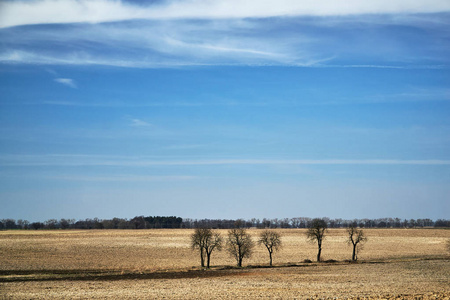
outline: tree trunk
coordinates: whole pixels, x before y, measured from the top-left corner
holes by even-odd
[[[269,251],[270,263],[270,267],[272,267],[272,252]]]
[[[210,266],[210,259],[211,253],[209,252],[207,252],[207,267],[209,270]]]
[[[319,251],[317,253],[317,262],[320,262],[320,254],[322,251],[322,246],[319,246]]]
[[[241,252],[241,247],[242,246],[238,245],[238,267],[242,267],[242,262],[243,256]]]
[[[203,269],[204,265],[204,256],[203,249],[200,249],[201,262],[201,266]]]
[[[355,243],[354,242],[353,246],[352,261],[356,261],[357,260],[356,253],[356,248],[357,244]]]

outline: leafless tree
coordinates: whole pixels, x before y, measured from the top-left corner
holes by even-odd
[[[251,237],[244,228],[240,228],[229,229],[228,234],[227,245],[227,249],[231,256],[232,256],[236,259],[238,267],[242,267],[242,262],[243,258],[249,258],[251,255],[254,247],[254,243]]]
[[[207,268],[210,268],[211,253],[216,249],[219,251],[223,250],[222,249],[222,246],[223,240],[219,233],[217,232],[213,232],[212,236],[206,240],[205,247],[204,247],[207,257]]]
[[[291,218],[290,223],[292,228],[300,228],[301,220],[300,218]]]
[[[322,219],[313,219],[310,224],[307,230],[306,235],[308,239],[312,242],[317,241],[318,245],[318,248],[317,261],[320,262],[320,258],[322,249],[322,243],[325,236],[325,234],[327,230],[327,223]]]
[[[196,228],[194,233],[191,236],[191,245],[193,249],[199,249],[200,253],[201,263],[201,267],[205,267],[205,254],[206,256],[206,267],[210,269],[210,260],[212,252],[216,249],[220,251],[222,248],[222,244],[223,240],[218,232],[213,232],[213,230],[209,228]]]
[[[356,261],[357,259],[358,247],[357,249],[359,243],[360,244],[359,249],[360,251],[362,249],[362,245],[367,241],[367,238],[364,233],[362,229],[358,229],[356,225],[357,224],[351,224],[347,229],[347,237],[348,235],[347,243],[352,245],[353,247],[352,257],[352,261]]]
[[[273,252],[280,249],[282,245],[281,236],[278,232],[273,231],[269,230],[265,230],[260,233],[259,237],[258,244],[263,245],[266,247],[269,253],[270,262],[270,266],[272,266],[272,256]]]

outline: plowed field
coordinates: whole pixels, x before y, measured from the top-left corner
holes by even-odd
[[[345,243],[345,229],[330,230],[323,244],[323,259],[337,261],[330,263],[303,263],[305,259],[315,260],[316,245],[306,242],[304,229],[276,229],[282,234],[284,247],[274,254],[274,268],[267,268],[268,256],[265,248],[257,246],[251,259],[244,260],[244,269],[231,268],[236,263],[225,251],[212,253],[212,270],[200,270],[199,265],[199,254],[190,248],[190,234],[193,230],[109,230],[87,231],[0,231],[0,297],[8,299],[66,299],[70,298],[109,299],[167,298],[171,299],[264,298],[300,299],[313,298],[398,298],[450,299],[450,257],[445,245],[450,236],[450,230],[428,229],[365,229],[369,240],[359,255],[359,263],[346,262],[351,256],[351,247]],[[259,230],[249,230],[256,241]],[[220,230],[224,238],[227,230]]]

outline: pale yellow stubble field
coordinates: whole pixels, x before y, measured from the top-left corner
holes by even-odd
[[[0,231],[0,299],[216,299],[306,299],[315,298],[350,299],[450,299],[450,259],[444,243],[450,238],[450,230],[420,229],[379,229],[365,230],[369,240],[359,257],[364,263],[354,264],[344,263],[300,264],[305,259],[315,259],[317,249],[315,244],[307,243],[303,230],[294,229],[278,230],[283,236],[284,248],[274,256],[274,264],[282,267],[231,269],[217,268],[213,271],[199,271],[198,251],[192,251],[189,246],[191,230],[109,230],[85,231]],[[345,230],[330,230],[324,243],[323,258],[342,261],[350,258],[352,248],[345,244]],[[253,258],[244,261],[244,266],[268,264],[267,251],[261,246],[257,246]],[[213,253],[212,265],[225,266],[236,264],[225,251]],[[249,230],[255,240],[260,230]],[[225,237],[227,230],[220,230],[221,234]],[[298,264],[301,266],[285,267],[289,264]]]
[[[160,230],[101,230],[79,231],[66,230],[44,231],[0,231],[0,270],[106,270],[149,271],[187,269],[200,266],[198,251],[193,251],[190,247],[190,236],[193,230],[187,229],[162,229]],[[365,229],[366,234],[369,240],[359,255],[359,260],[389,260],[402,258],[429,257],[447,255],[445,244],[450,237],[450,230],[432,229]],[[317,245],[310,243],[305,239],[305,229],[275,229],[282,234],[283,248],[274,255],[274,265],[296,264],[306,259],[316,260]],[[347,260],[351,257],[351,247],[345,243],[346,235],[344,229],[330,229],[324,242],[322,256],[324,260],[332,259],[340,261]],[[253,257],[244,261],[243,266],[268,264],[267,250],[262,246],[256,246]],[[224,251],[213,253],[211,264],[215,266],[235,265],[235,261]],[[252,229],[248,231],[256,241],[260,230]],[[225,239],[227,230],[218,230]]]
[[[403,261],[375,264],[328,264],[262,269],[227,270],[225,275],[206,277],[191,276],[179,278],[147,279],[95,280],[79,280],[23,281],[0,283],[0,299],[3,291],[6,299],[416,299],[450,299],[450,260],[420,260],[418,261]]]

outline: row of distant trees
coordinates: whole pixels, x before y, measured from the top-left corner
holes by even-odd
[[[193,250],[198,249],[200,255],[201,267],[210,268],[211,257],[213,250],[221,251],[224,246],[227,251],[236,261],[238,267],[242,267],[242,259],[251,257],[255,244],[252,237],[247,231],[247,229],[242,227],[245,224],[239,220],[234,223],[234,228],[228,230],[225,240],[218,231],[207,227],[197,227],[191,237],[191,245]],[[317,262],[321,262],[322,242],[327,232],[328,226],[327,222],[323,219],[312,219],[305,233],[308,240],[313,243],[317,243],[318,249],[317,258]],[[269,266],[272,266],[273,254],[282,247],[282,234],[278,231],[266,229],[259,232],[257,244],[264,246],[267,249],[269,257]],[[353,223],[346,228],[347,238],[347,243],[352,246],[352,261],[356,261],[358,252],[362,249],[362,245],[368,240],[364,233],[363,229],[357,227],[357,223]]]
[[[33,230],[44,229],[141,229],[164,228],[195,228],[230,229],[234,228],[237,221],[239,221],[243,228],[259,228],[263,229],[272,228],[309,228],[313,222],[312,218],[303,217],[293,218],[256,219],[244,220],[240,219],[236,220],[228,219],[192,219],[173,216],[137,216],[131,219],[118,218],[108,219],[97,219],[99,218],[81,220],[69,219],[50,219],[44,222],[30,222],[26,220],[0,219],[0,230],[11,229],[29,229]],[[346,228],[353,224],[363,228],[405,228],[428,227],[450,227],[450,220],[440,219],[434,221],[430,219],[411,219],[389,218],[367,219],[356,219],[350,220],[340,219],[322,218],[328,228]]]
[[[311,225],[314,219],[306,217],[297,217],[295,218],[286,218],[262,219],[253,218],[249,220],[203,219],[199,220],[195,219],[183,219],[183,228],[188,228],[207,227],[217,229],[229,229],[233,228],[236,221],[238,221],[243,224],[242,228],[309,228]],[[399,218],[357,219],[348,220],[339,218],[333,219],[325,217],[326,218],[320,218],[327,224],[327,228],[346,228],[355,223],[358,227],[367,228],[404,228],[427,227],[450,227],[450,220],[440,219],[434,221],[430,219],[401,219]]]
[[[138,216],[131,219],[115,218],[102,220],[97,218],[81,220],[69,219],[62,219],[58,220],[54,219],[50,219],[44,222],[31,222],[24,220],[20,220],[6,219],[0,220],[0,229],[29,229],[33,230],[44,229],[141,229],[164,228],[183,228],[183,220],[181,217],[171,216],[157,216],[151,217]]]

